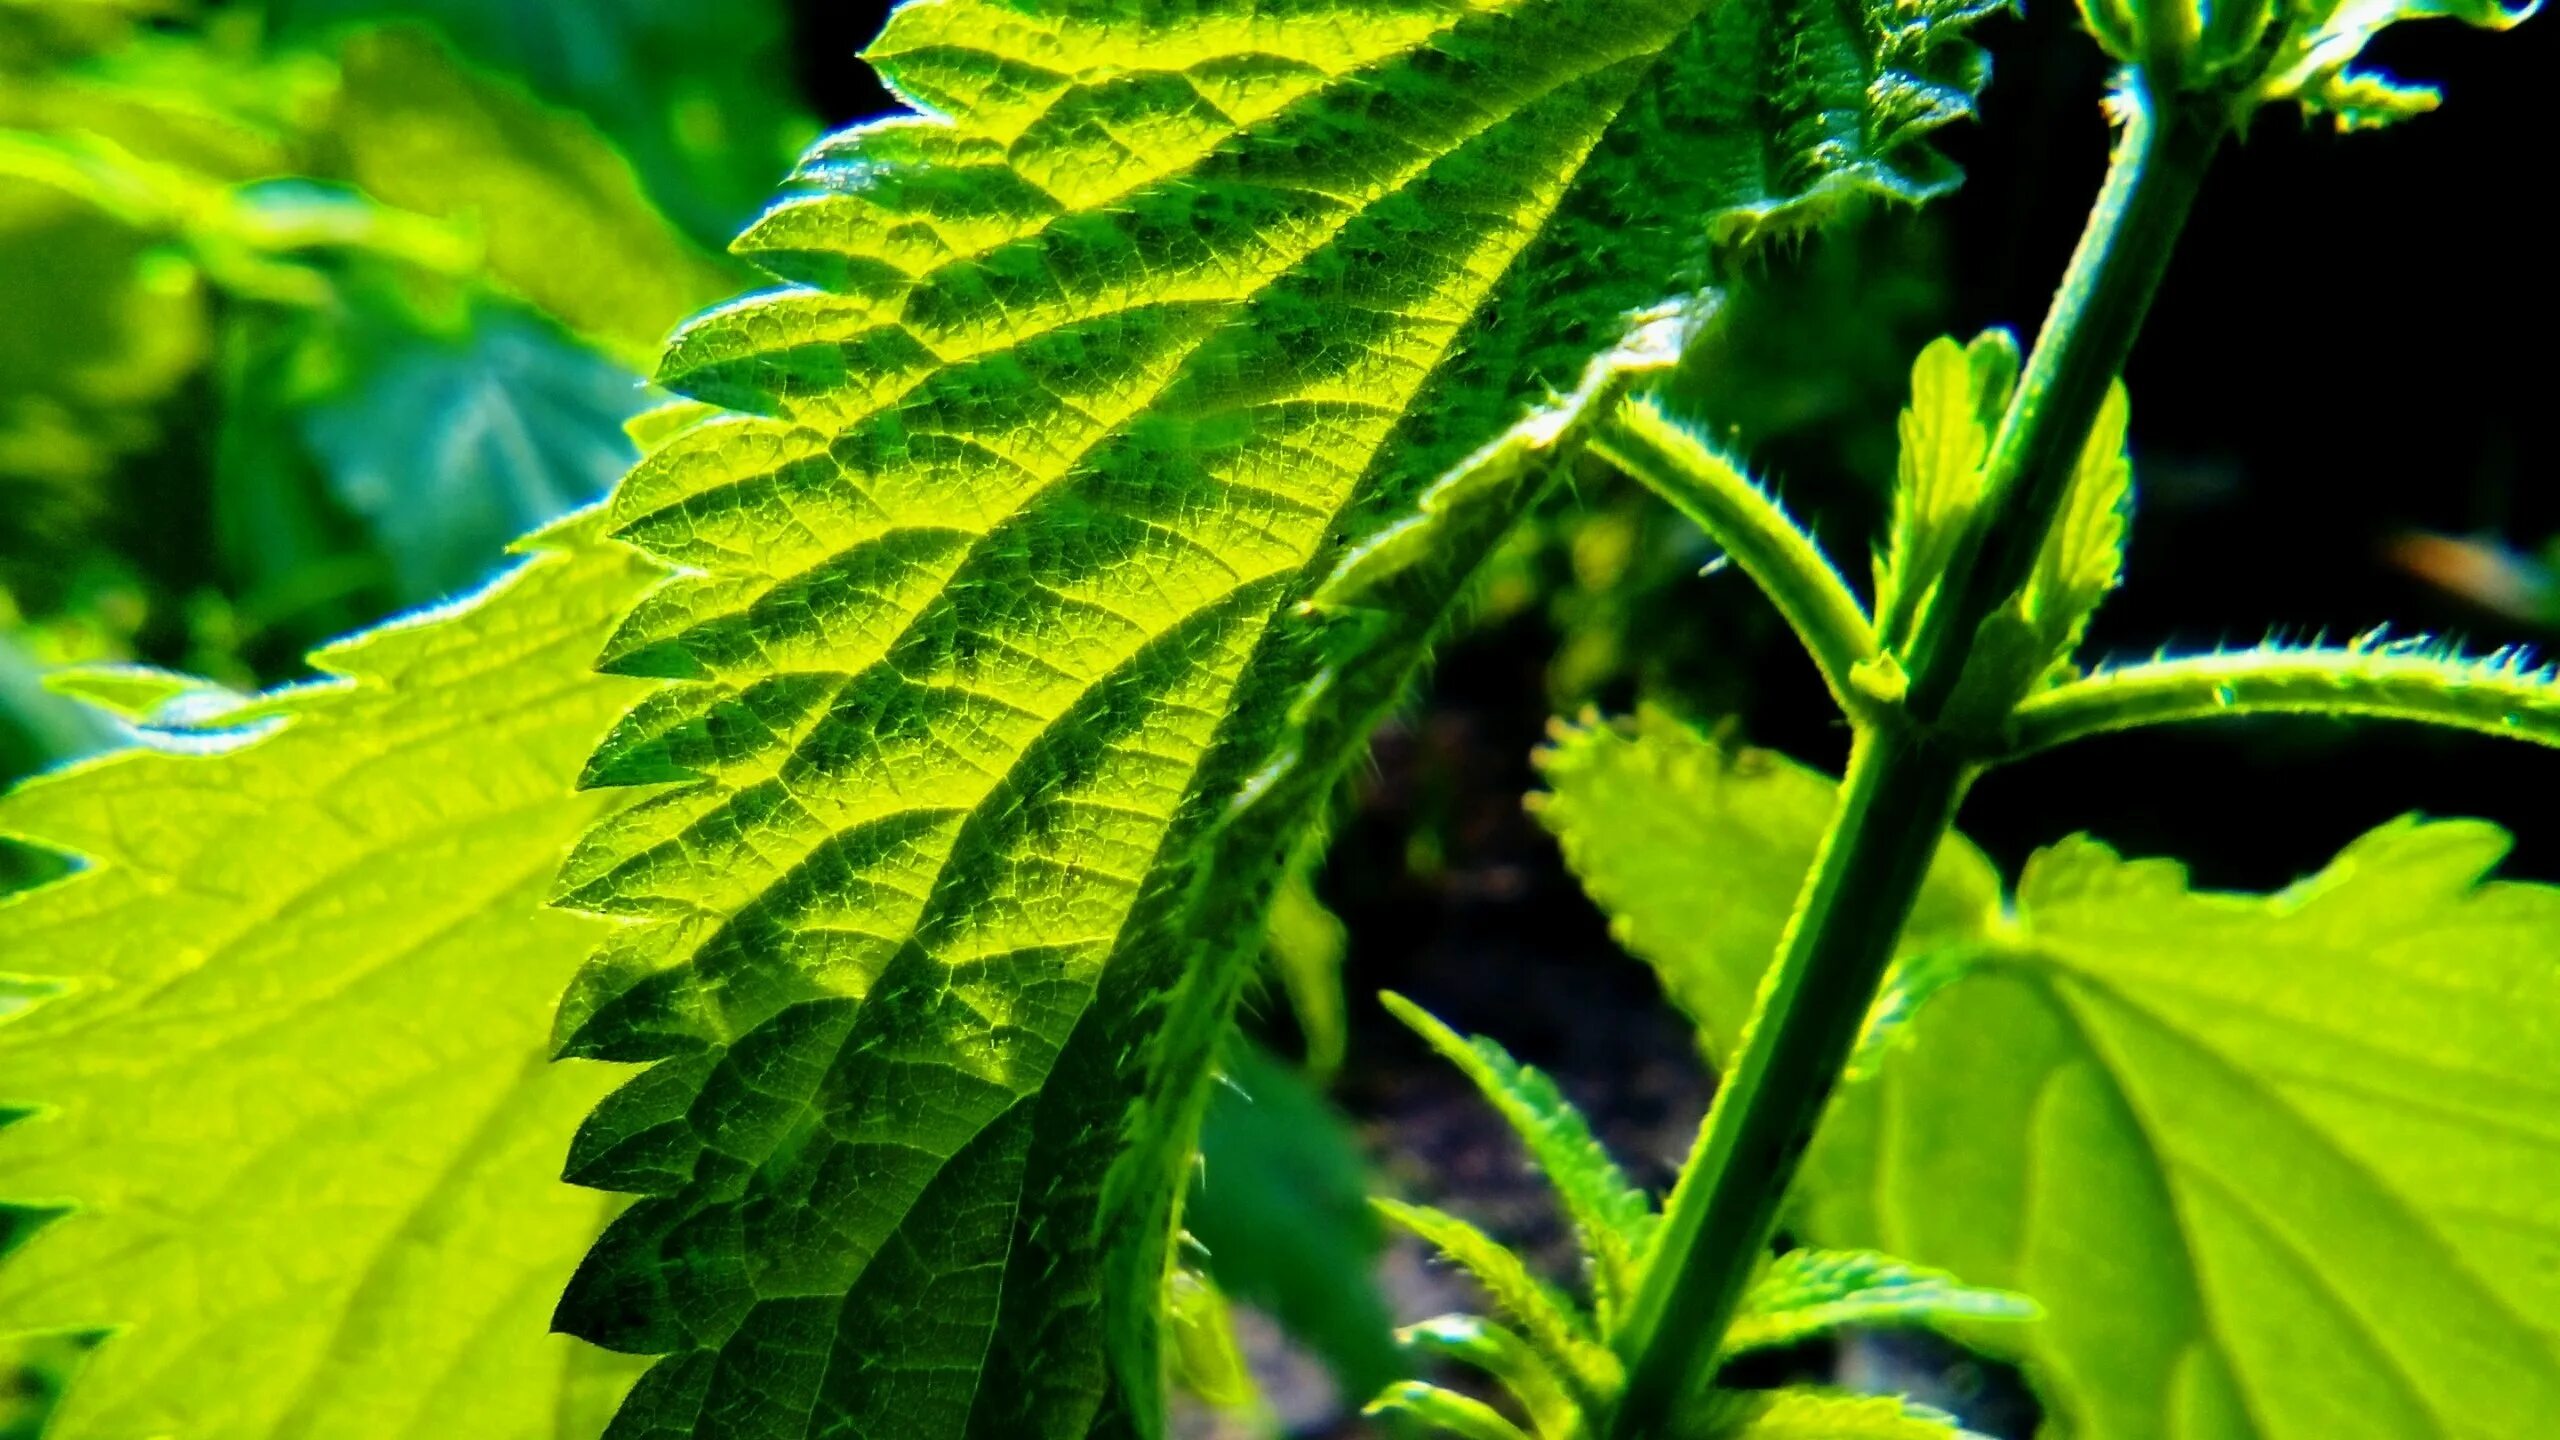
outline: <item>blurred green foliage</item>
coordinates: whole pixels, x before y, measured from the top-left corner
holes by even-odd
[[[40,672],[66,663],[140,659],[246,686],[298,675],[302,653],[327,636],[471,588],[495,569],[504,541],[598,494],[631,460],[621,422],[652,402],[639,376],[676,320],[742,287],[745,273],[713,248],[768,194],[816,123],[771,76],[785,21],[780,5],[611,0],[535,5],[466,0],[198,5],[179,0],[0,0],[0,305],[12,322],[0,330],[0,780],[110,743],[112,727],[42,693]]]

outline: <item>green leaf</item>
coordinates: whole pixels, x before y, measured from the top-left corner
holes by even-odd
[[[1951,1275],[1872,1252],[1795,1250],[1782,1254],[1767,1267],[1745,1295],[1722,1345],[1726,1356],[1789,1345],[1842,1326],[1932,1324],[1967,1321],[2032,1319],[2039,1311],[2030,1299],[2014,1293],[1965,1285]]]
[[[2483,879],[2507,848],[2503,834],[2478,822],[2397,822],[2365,836],[2318,875],[2271,897],[2190,892],[2174,863],[2124,860],[2085,838],[2041,852],[2020,884],[2015,939],[1929,1003],[1873,1085],[1854,1090],[1814,1149],[1802,1229],[1827,1243],[1873,1245],[2037,1296],[2048,1318],[2015,1333],[2045,1399],[2092,1440],[2243,1436],[2418,1437],[2534,1434],[2560,1403],[2560,1138],[2551,1125],[2560,1105],[2560,889]]]
[[[480,296],[451,327],[428,327],[397,298],[349,282],[338,306],[236,321],[233,354],[221,371],[226,391],[214,489],[224,551],[245,592],[242,608],[267,625],[283,620],[299,597],[306,606],[333,597],[307,594],[316,566],[357,562],[394,609],[466,590],[483,579],[508,539],[601,496],[637,455],[622,424],[650,401],[636,377],[519,306]],[[329,533],[319,554],[302,553],[278,536],[313,527]],[[279,524],[295,508],[326,517]]]
[[[1893,1398],[1848,1395],[1798,1388],[1766,1392],[1721,1392],[1708,1400],[1702,1414],[1689,1420],[1679,1432],[1679,1440],[1968,1440],[1968,1434],[1946,1415]]]
[[[1405,998],[1391,993],[1380,996],[1386,1008],[1468,1077],[1517,1133],[1533,1161],[1555,1190],[1592,1266],[1595,1309],[1603,1334],[1609,1331],[1620,1306],[1630,1300],[1656,1216],[1649,1199],[1629,1182],[1592,1133],[1586,1121],[1544,1072],[1518,1064],[1499,1044],[1486,1037],[1463,1038]]]
[[[1549,467],[1469,472],[1464,461],[1553,428],[1550,395],[1716,280],[1728,247],[1801,231],[1857,196],[1921,199],[1953,178],[1919,137],[1967,109],[1982,61],[1948,34],[1964,5],[1777,8],[1660,0],[1038,8],[947,0],[900,9],[871,55],[922,108],[827,140],[737,249],[798,284],[706,315],[671,346],[661,383],[734,411],[671,441],[610,502],[616,532],[682,568],[607,644],[608,667],[670,680],[597,752],[595,784],[672,784],[593,831],[564,873],[563,902],[628,921],[563,1007],[570,1053],[654,1063],[582,1131],[572,1174],[641,1197],[610,1229],[564,1299],[561,1324],[619,1349],[668,1355],[633,1394],[617,1436],[797,1436],[815,1427],[943,1440],[1157,1431],[1155,1309],[1206,1086],[1281,866]],[[1360,613],[1309,604],[1342,557],[1409,522],[1451,474],[1471,476],[1420,546],[1366,577]]]
[[[1532,1440],[1531,1436],[1482,1400],[1421,1381],[1404,1381],[1393,1386],[1365,1406],[1364,1415],[1400,1417],[1433,1432],[1449,1435],[1458,1440]]]
[[[2005,330],[1990,330],[1963,344],[1944,336],[1925,347],[1912,366],[1910,402],[1901,414],[1899,466],[1886,548],[1875,560],[1877,638],[1891,652],[1904,648],[1979,504],[1986,480],[1983,467],[2017,381],[2021,360],[2015,337]]]
[[[0,302],[10,321],[0,328],[0,490],[12,503],[11,561],[27,566],[96,507],[90,491],[120,457],[157,443],[162,429],[151,412],[201,363],[208,345],[206,295],[194,270],[155,247],[156,237],[128,220],[91,169],[52,147],[0,129]]]
[[[1374,1277],[1385,1234],[1368,1202],[1368,1176],[1348,1121],[1307,1083],[1266,1051],[1239,1039],[1231,1041],[1223,1065],[1225,1081],[1212,1096],[1202,1129],[1197,1180],[1182,1220],[1205,1254],[1205,1266],[1224,1292],[1265,1311],[1283,1330],[1323,1361],[1347,1395],[1367,1395],[1406,1372],[1395,1347],[1392,1318]]]
[[[2034,630],[2054,666],[2067,667],[2097,607],[2121,580],[2133,498],[2132,466],[2127,447],[2130,402],[2120,379],[2110,388],[2082,448],[2060,510],[2018,601],[2021,615]]]
[[[2191,892],[2174,863],[2124,860],[2086,838],[2062,843],[2032,861],[2007,919],[1977,887],[1934,879],[1912,929],[1924,946],[1958,893],[1971,948],[1871,1065],[1876,1077],[1838,1096],[1799,1181],[1793,1230],[1814,1244],[1875,1249],[2036,1298],[2044,1319],[1967,1337],[2021,1353],[2046,1403],[2088,1440],[2531,1435],[2560,1403],[2560,1182],[2551,1117],[2560,1111],[2560,889],[2484,879],[2507,847],[2503,834],[2478,822],[2400,822],[2365,836],[2319,875],[2271,897]],[[1731,971],[1767,949],[1796,879],[1773,873],[1764,836],[1827,808],[1817,779],[1789,766],[1784,784],[1699,783],[1739,764],[1699,737],[1661,728],[1573,732],[1559,776],[1569,853],[1621,930],[1670,977]],[[1697,904],[1749,878],[1763,903]],[[1749,992],[1730,978],[1701,992],[1738,1006]]]
[[[547,1308],[609,1207],[555,1180],[566,1137],[612,1078],[601,1067],[548,1064],[543,1015],[597,927],[539,906],[557,857],[603,804],[570,791],[583,752],[637,689],[585,669],[597,636],[651,574],[586,524],[537,539],[521,569],[466,608],[360,635],[314,657],[333,679],[250,700],[150,734],[157,740],[29,784],[0,804],[0,830],[83,857],[87,870],[0,906],[0,952],[16,980],[55,995],[0,1019],[0,1100],[22,1117],[0,1134],[0,1190],[17,1244],[0,1269],[0,1332],[114,1329],[74,1383],[51,1437],[487,1436],[495,1440],[592,1440],[631,1374],[627,1363],[542,1334]]]
[[[1593,1339],[1588,1322],[1570,1301],[1530,1271],[1526,1264],[1514,1253],[1465,1220],[1433,1208],[1380,1197],[1371,1201],[1387,1218],[1428,1243],[1474,1278],[1502,1312],[1519,1325],[1522,1334],[1586,1410],[1598,1411],[1613,1398],[1623,1380],[1615,1356]]]
[[[1702,1046],[1719,1063],[1731,1054],[1834,808],[1835,782],[1772,752],[1729,749],[1660,712],[1645,710],[1628,723],[1562,726],[1537,760],[1549,791],[1531,799],[1538,819],[1558,836],[1568,866],[1606,913],[1618,942],[1655,968],[1671,996],[1700,1028]],[[1936,858],[1903,939],[1902,960],[1978,944],[1999,926],[2000,879],[1985,855],[1959,836],[1950,836]]]
[[[1447,1314],[1400,1329],[1399,1338],[1418,1356],[1468,1365],[1500,1384],[1528,1417],[1539,1440],[1575,1440],[1586,1420],[1583,1411],[1547,1360],[1527,1340],[1499,1324],[1473,1316]]]

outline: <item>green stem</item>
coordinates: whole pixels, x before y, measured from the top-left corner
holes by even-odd
[[[1940,591],[1921,622],[1905,666],[1912,680],[1908,707],[1923,722],[1934,720],[1956,689],[1978,626],[2024,586],[2062,506],[2094,417],[2130,353],[2225,126],[2221,107],[2191,99],[2154,102],[2127,86],[2118,96],[2124,123],[2109,171],[1992,447],[1980,520],[1957,546]]]
[[[2032,696],[2012,711],[2004,760],[2056,747],[2088,736],[2152,725],[2270,714],[2353,716],[2412,722],[2560,748],[2560,678],[2513,655],[2467,658],[2415,645],[2369,644],[2341,648],[2259,649],[2164,659],[2105,670]]]
[[[1880,653],[1875,632],[1858,600],[1812,539],[1732,461],[1640,399],[1623,402],[1601,425],[1590,441],[1593,452],[1650,489],[1699,526],[1774,603],[1804,645],[1842,710],[1856,715],[1864,708],[1853,683],[1856,670]]]
[[[1624,1440],[1653,1435],[1715,1354],[1735,1305],[1767,1248],[1780,1199],[1834,1084],[1846,1064],[1920,883],[1947,831],[1970,769],[1908,726],[1861,734],[1852,758],[1838,811],[1781,948],[1781,959],[1764,980],[1756,1013],[1673,1196],[1620,1340],[1629,1375],[1611,1434]]]
[[[1730,1071],[1673,1195],[1639,1289],[1615,1343],[1629,1374],[1610,1440],[1654,1437],[1711,1366],[1740,1297],[1767,1250],[1783,1199],[1820,1115],[1850,1056],[1925,875],[1947,833],[1975,765],[1930,727],[1958,683],[1974,631],[2022,587],[2062,504],[2078,451],[2131,346],[2223,128],[2219,113],[2173,103],[2161,113],[2127,93],[2125,121],[2109,174],[1994,446],[1983,518],[1965,539],[1915,639],[1906,713],[1861,727],[1838,809]]]

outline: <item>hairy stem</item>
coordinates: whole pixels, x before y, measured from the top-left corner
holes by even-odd
[[[2012,712],[2007,754],[2018,757],[2096,734],[2151,725],[2277,713],[2354,716],[2420,723],[2560,747],[2560,680],[2511,653],[2468,659],[2409,644],[2289,649],[2267,648],[2166,659],[2109,669],[2033,696]]]
[[[1754,1017],[1674,1194],[1620,1341],[1629,1377],[1612,1433],[1623,1440],[1654,1434],[1711,1359],[1774,1228],[1777,1207],[1828,1096],[1846,1065],[1912,902],[1949,826],[1970,769],[1910,726],[1862,733],[1853,754],[1838,811],[1773,967],[1764,978]]]
[[[1759,997],[1757,1010],[1674,1194],[1617,1347],[1629,1374],[1610,1440],[1655,1436],[1712,1361],[1741,1294],[1764,1255],[1805,1146],[1851,1053],[1932,858],[1948,832],[1974,763],[1934,734],[1932,723],[1958,685],[1974,631],[2023,586],[2064,498],[2077,455],[2138,331],[2223,127],[2218,113],[2174,103],[2159,110],[2129,91],[2121,101],[2125,121],[2110,171],[1991,453],[1986,501],[1915,637],[1905,712],[1862,725],[1837,813]]]
[[[1735,463],[1642,400],[1622,403],[1590,442],[1595,453],[1659,495],[1698,526],[1769,596],[1801,640],[1842,709],[1855,713],[1859,705],[1851,673],[1879,652],[1875,632],[1862,606],[1820,549]]]

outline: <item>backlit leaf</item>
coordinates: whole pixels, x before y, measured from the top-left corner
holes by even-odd
[[[634,556],[593,539],[591,522],[536,541],[521,569],[468,608],[342,641],[316,658],[333,677],[147,733],[154,741],[29,784],[0,804],[0,830],[81,856],[89,869],[0,906],[0,963],[48,999],[0,1017],[0,1102],[20,1117],[0,1135],[0,1210],[18,1244],[0,1266],[0,1332],[114,1330],[73,1383],[51,1440],[483,1437],[487,1440],[593,1440],[632,1372],[626,1361],[541,1333],[553,1298],[610,1207],[555,1180],[568,1135],[612,1078],[601,1066],[548,1064],[544,1016],[597,926],[539,905],[559,856],[601,803],[570,790],[584,752],[638,687],[587,671],[597,634],[650,577]]]
[[[2018,887],[2019,935],[1925,1005],[1873,1084],[1853,1091],[1816,1147],[1804,1193],[1804,1230],[1827,1243],[1870,1244],[2036,1296],[2048,1317],[2016,1332],[2042,1394],[2092,1440],[2527,1435],[2560,1406],[2560,990],[2560,889],[2486,879],[2508,844],[2493,826],[2401,821],[2364,836],[2318,875],[2272,897],[2191,892],[2174,863],[2126,860],[2084,838],[2041,852]]]
[[[2020,1352],[2045,1402],[2088,1440],[2499,1437],[2532,1434],[2560,1404],[2560,1042],[2560,888],[2488,879],[2508,842],[2485,823],[2401,821],[2367,834],[2319,874],[2271,897],[2192,891],[2174,863],[2126,860],[2085,837],[2049,848],[2031,861],[2008,915],[1971,893],[1972,940],[1858,1082],[1837,1098],[1799,1181],[1791,1230],[1815,1244],[1876,1249],[2035,1298],[2045,1316],[2032,1325],[1968,1331],[1968,1339]],[[1739,1004],[1742,956],[1768,956],[1791,879],[1775,874],[1761,836],[1826,803],[1810,771],[1758,788],[1663,778],[1728,773],[1739,762],[1700,737],[1659,726],[1638,732],[1578,731],[1550,771],[1576,863],[1621,930],[1670,977],[1721,973],[1715,1005]],[[1678,858],[1638,868],[1606,841],[1672,824],[1680,813]],[[1924,895],[1914,934],[1943,933],[1941,879]],[[1701,907],[1694,898],[1748,885],[1765,900]],[[1610,776],[1656,777],[1650,785],[1601,788]]]
[[[824,141],[739,250],[797,284],[708,314],[677,337],[660,383],[733,411],[669,442],[610,502],[616,531],[684,570],[636,609],[605,649],[609,668],[669,680],[596,753],[593,782],[671,784],[592,831],[563,876],[563,902],[626,921],[563,1009],[568,1051],[655,1065],[596,1112],[571,1159],[577,1179],[643,1196],[608,1232],[563,1301],[562,1325],[620,1349],[668,1355],[633,1394],[616,1436],[800,1436],[814,1429],[943,1440],[1157,1432],[1154,1309],[1207,1080],[1281,864],[1448,617],[1475,567],[1549,478],[1545,465],[1469,471],[1462,462],[1550,428],[1604,356],[1711,287],[1730,248],[1803,229],[1858,194],[1920,199],[1951,178],[1918,137],[1967,110],[1981,60],[1945,32],[1967,6],[1702,6],[1694,0],[1046,7],[940,0],[899,10],[872,58],[922,108]],[[1309,604],[1340,559],[1421,514],[1430,541],[1365,574],[1357,611]],[[1463,474],[1465,502],[1425,511],[1435,485]]]

